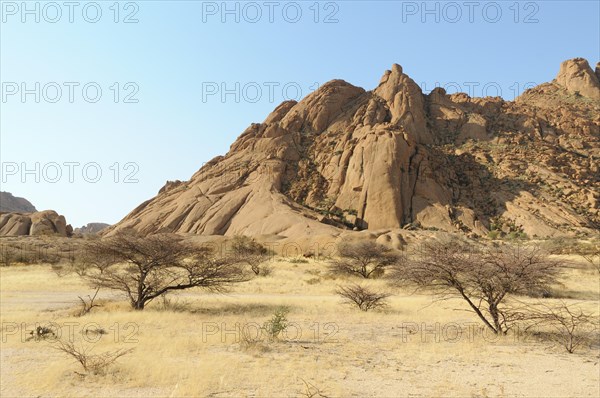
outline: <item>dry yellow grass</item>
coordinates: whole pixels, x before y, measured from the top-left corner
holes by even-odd
[[[318,388],[327,396],[427,397],[432,396],[501,396],[600,397],[599,356],[598,347],[567,355],[560,347],[512,335],[499,338],[482,332],[477,319],[471,312],[454,310],[467,308],[460,300],[433,303],[430,296],[395,290],[386,310],[366,313],[345,305],[333,293],[337,285],[354,279],[328,277],[326,264],[320,262],[294,263],[281,259],[272,264],[273,274],[239,285],[227,295],[208,294],[198,289],[172,297],[167,311],[159,300],[142,312],[131,311],[126,302],[108,291],[101,296],[104,305],[83,317],[76,317],[77,295],[88,294],[91,290],[76,277],[57,277],[46,265],[0,268],[0,303],[2,328],[1,367],[1,396],[138,396],[142,397],[253,396],[305,396],[305,381]],[[24,341],[36,323],[61,325],[64,334],[72,322],[76,341],[97,353],[123,348],[136,348],[133,353],[122,358],[103,376],[78,376],[79,365],[64,354],[51,348],[47,341]],[[588,310],[598,312],[598,274],[585,269],[573,268],[565,272],[563,289]],[[280,305],[289,307],[288,320],[293,323],[282,341],[246,345],[240,342],[242,326],[255,331]],[[108,331],[97,342],[87,341],[81,330],[99,326]],[[381,279],[369,283],[383,290],[391,290]],[[21,323],[26,323],[27,331],[21,334]],[[461,327],[461,336],[456,336],[457,326]]]

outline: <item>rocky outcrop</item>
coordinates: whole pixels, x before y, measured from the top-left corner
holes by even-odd
[[[58,214],[54,211],[49,210],[45,211],[28,213],[0,213],[0,236],[28,236],[26,235],[36,236],[53,235],[66,237],[71,235],[73,231],[71,226],[67,224],[64,216]]]
[[[73,232],[75,234],[79,234],[83,235],[90,234],[95,234],[100,232],[104,229],[110,226],[110,224],[102,223],[89,223],[79,228],[75,228]]]
[[[600,83],[598,73],[598,66],[596,67],[596,71],[592,70],[587,60],[580,58],[577,58],[565,61],[561,65],[560,70],[556,78],[557,83],[571,93],[576,93],[594,99],[600,99]]]
[[[14,196],[8,192],[0,192],[0,212],[33,212],[37,211],[36,209],[29,201],[24,198]]]
[[[155,197],[140,205],[119,223],[106,229],[107,235],[128,227],[147,233],[166,231],[210,235],[279,235],[288,237],[339,233],[342,229],[365,230],[423,229],[453,231],[482,235],[494,230],[542,236],[595,233],[600,225],[598,159],[600,155],[600,102],[594,95],[597,77],[586,62],[577,59],[565,62],[556,80],[529,90],[512,103],[499,98],[471,98],[463,93],[449,95],[439,87],[426,96],[397,64],[384,74],[378,87],[372,91],[366,91],[341,80],[332,80],[299,102],[287,101],[278,106],[263,122],[250,125],[232,145],[229,152],[210,161],[188,181],[168,182]]]
[[[395,63],[391,70],[387,70],[381,79],[379,86],[374,90],[374,95],[383,99],[390,114],[390,122],[393,126],[403,130],[418,143],[423,144],[433,144],[433,138],[426,125],[426,117],[424,105],[425,98],[420,88],[414,81],[404,74],[401,66]]]

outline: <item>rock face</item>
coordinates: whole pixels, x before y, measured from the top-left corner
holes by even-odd
[[[0,236],[25,236],[29,235],[34,236],[48,235],[67,236],[71,236],[73,229],[67,224],[64,216],[58,214],[54,211],[48,210],[46,211],[27,213],[0,213]]]
[[[233,144],[227,154],[211,160],[187,181],[168,182],[155,197],[141,204],[119,223],[105,230],[108,235],[128,227],[150,234],[165,231],[211,235],[280,235],[288,237],[340,233],[341,229],[368,230],[419,228],[486,234],[492,230],[518,232],[541,236],[596,232],[600,226],[600,174],[598,168],[600,153],[600,101],[597,96],[598,79],[585,60],[576,59],[564,62],[556,80],[529,90],[512,103],[495,97],[471,98],[463,93],[449,95],[439,87],[427,95],[396,64],[384,74],[378,87],[372,91],[366,91],[341,80],[330,81],[299,102],[289,101],[280,104],[263,122],[249,126]]]
[[[598,74],[598,66],[596,67],[596,71],[592,70],[586,59],[580,58],[576,58],[574,59],[565,61],[561,65],[559,73],[556,78],[557,83],[572,93],[579,93],[580,95],[595,99],[600,99],[600,84]]]
[[[102,223],[89,223],[79,228],[75,228],[73,232],[75,234],[95,234],[110,226],[110,224]]]
[[[0,212],[33,212],[37,211],[35,207],[27,200],[23,198],[14,196],[8,192],[0,192]]]

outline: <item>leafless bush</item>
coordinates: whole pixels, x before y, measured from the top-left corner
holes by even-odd
[[[262,329],[253,329],[245,326],[240,328],[240,348],[245,351],[253,351],[266,352],[270,350],[269,346],[268,341],[265,341],[262,331]],[[256,334],[253,333],[253,330],[256,330]]]
[[[108,334],[108,333],[105,329],[100,327],[96,328],[90,328],[88,327],[82,332],[86,335],[94,335],[99,336]]]
[[[600,240],[596,239],[593,239],[589,242],[583,241],[579,238],[574,238],[561,237],[550,239],[542,243],[542,247],[550,254],[560,254],[583,255],[591,254],[597,252],[600,244]]]
[[[190,303],[185,300],[180,301],[177,297],[173,298],[166,294],[162,296],[161,295],[159,305],[159,310],[163,311],[176,312],[185,312],[190,310]]]
[[[367,311],[371,309],[384,307],[388,305],[385,301],[392,294],[372,291],[371,289],[360,285],[354,284],[343,287],[338,287],[336,293],[344,299],[348,303],[353,304],[363,311]]]
[[[339,258],[331,262],[330,270],[335,273],[343,273],[360,276],[364,278],[372,278],[380,276],[384,273],[385,269],[399,262],[400,256],[387,247],[372,241],[362,241],[355,243],[345,243],[341,245],[338,250]]]
[[[269,257],[267,248],[249,237],[239,235],[234,237],[231,243],[231,250],[235,259],[240,262],[249,265],[253,273],[258,276],[259,275],[266,276],[272,272],[270,268],[263,265],[263,263],[267,261]]]
[[[7,245],[2,244],[1,246],[0,244],[0,266],[7,267],[11,266],[16,260],[17,256],[16,250],[12,247]]]
[[[522,318],[522,314],[514,311],[506,305],[506,300],[509,295],[525,294],[530,291],[543,290],[556,281],[556,275],[562,263],[558,260],[551,259],[538,248],[527,249],[521,246],[479,247],[463,242],[444,242],[442,243],[428,243],[421,246],[413,256],[394,272],[393,279],[397,282],[431,290],[440,299],[459,297],[466,301],[470,307],[487,327],[497,334],[506,333],[514,322]]]
[[[2,244],[0,247],[0,266],[4,266],[7,267],[17,263],[26,264],[34,264],[40,262],[45,262],[52,263],[49,261],[44,261],[42,256],[38,255],[32,248],[22,245],[18,245]]]
[[[309,382],[308,382],[302,378],[299,379],[303,382],[303,388],[299,393],[301,396],[309,398],[326,398],[328,397],[321,389],[317,387],[313,384]]]
[[[265,277],[271,275],[273,272],[273,267],[270,266],[264,263],[260,265],[260,268],[259,275]]]
[[[99,304],[95,303],[95,300],[99,292],[99,288],[96,288],[95,293],[94,291],[93,295],[88,295],[84,298],[85,297],[78,296],[79,301],[80,299],[81,306],[80,313],[79,311],[78,316],[83,316],[89,313],[93,308],[102,306]]]
[[[580,347],[590,345],[598,338],[598,334],[600,318],[584,311],[579,307],[574,304],[569,305],[562,300],[558,305],[549,305],[541,303],[529,309],[530,313],[528,319],[533,322],[533,326],[542,325],[550,327],[554,333],[547,334],[549,338],[560,344],[565,348],[567,352],[572,353]]]
[[[286,260],[290,263],[295,264],[305,264],[309,262],[309,260],[305,258],[301,257],[296,257]]]
[[[132,233],[121,233],[100,241],[92,241],[87,244],[87,254],[90,259],[86,263],[84,277],[95,287],[121,291],[127,296],[133,309],[143,310],[149,302],[169,292],[201,287],[214,291],[224,291],[231,284],[246,281],[248,277],[239,264],[233,259],[225,257],[215,258],[208,247],[197,247],[184,241],[176,235],[160,234],[145,237]]]
[[[134,349],[121,349],[113,351],[110,351],[99,354],[91,354],[92,348],[81,347],[77,347],[74,342],[61,340],[57,340],[52,347],[74,358],[81,366],[85,373],[83,374],[76,372],[78,374],[84,376],[89,374],[98,375],[104,375],[108,367],[115,363],[117,359],[132,352]]]
[[[309,285],[313,285],[321,283],[321,278],[319,277],[314,277],[304,281]]]
[[[259,336],[253,336],[248,327],[241,327],[240,330],[240,346],[244,349],[249,349],[255,347],[260,341]]]
[[[55,264],[52,264],[51,268],[54,273],[59,277],[63,277],[71,274],[75,274],[79,276],[85,276],[86,272],[90,270],[90,264],[85,261],[82,261],[82,257],[77,259],[73,259],[73,261],[67,262],[63,262]]]
[[[73,258],[70,262],[65,262],[52,265],[52,269],[58,277],[63,277],[70,274],[75,274],[81,277],[87,277],[91,270],[93,269],[100,274],[108,264],[109,259],[100,257],[95,259],[91,252],[86,251]],[[96,285],[93,293],[84,297],[78,296],[81,306],[78,316],[83,316],[89,313],[93,308],[102,306],[95,302],[101,287]]]
[[[59,238],[54,238],[50,239],[39,237],[3,237],[0,241],[0,266],[9,266],[16,263],[25,264],[55,264],[68,261],[73,252],[73,244]]]
[[[588,254],[583,254],[582,257],[596,270],[600,273],[600,246],[597,246],[594,251]]]

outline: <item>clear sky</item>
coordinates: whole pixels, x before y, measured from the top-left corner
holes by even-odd
[[[383,72],[397,62],[426,92],[438,85],[476,95],[500,95],[511,101],[524,87],[552,80],[563,60],[583,56],[594,66],[600,58],[600,10],[598,1],[459,1],[455,2],[359,1],[264,1],[250,2],[148,1],[120,2],[110,1],[86,2],[1,1],[0,75],[2,94],[0,114],[2,179],[1,189],[28,199],[39,209],[55,209],[76,227],[92,221],[114,223],[143,201],[155,195],[167,180],[186,179],[215,155],[226,153],[231,143],[251,122],[261,122],[277,104],[288,98],[301,98],[330,79],[339,78],[367,89],[375,88]]]

